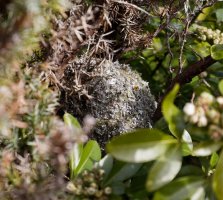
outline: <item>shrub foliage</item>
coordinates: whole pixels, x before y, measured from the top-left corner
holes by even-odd
[[[32,199],[36,200],[111,199],[151,199],[156,200],[223,199],[223,83],[222,79],[223,64],[223,2],[215,0],[169,0],[165,1],[117,0],[11,0],[0,2],[0,162],[0,199],[7,200]]]

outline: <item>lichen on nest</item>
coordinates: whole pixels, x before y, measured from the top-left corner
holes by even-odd
[[[50,69],[47,75],[52,79],[52,85],[56,85],[61,91],[60,103],[63,111],[73,114],[81,123],[86,115],[90,115],[96,118],[97,123],[93,132],[90,137],[97,140],[103,148],[108,140],[112,137],[118,134],[137,128],[151,127],[151,117],[156,107],[154,97],[152,96],[147,82],[143,81],[139,74],[131,69],[129,65],[121,64],[113,59],[118,58],[117,54],[121,55],[122,51],[129,47],[133,48],[138,47],[142,48],[150,44],[147,40],[151,33],[145,33],[143,29],[144,23],[150,16],[137,7],[132,6],[132,3],[137,2],[141,6],[145,5],[143,1],[128,1],[125,3],[113,0],[99,2],[98,0],[89,6],[81,1],[72,1],[73,5],[71,9],[67,14],[67,18],[55,18],[54,23],[54,29],[50,43],[51,53],[47,59],[50,65]]]
[[[131,69],[128,65],[119,63],[118,61],[114,62],[107,60],[100,62],[96,59],[92,59],[88,63],[83,57],[77,59],[70,64],[65,71],[65,75],[62,83],[69,89],[64,96],[63,103],[66,111],[71,113],[81,120],[87,115],[91,115],[96,118],[97,122],[91,137],[98,141],[102,148],[104,148],[106,142],[115,135],[132,130],[136,128],[140,128],[151,127],[151,117],[156,107],[156,103],[153,96],[150,92],[148,82],[143,81],[139,74]]]

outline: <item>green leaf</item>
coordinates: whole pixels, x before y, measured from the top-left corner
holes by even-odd
[[[213,189],[214,191],[217,198],[217,199],[222,200],[223,198],[223,150],[220,155],[220,157],[214,174],[213,179],[213,185],[212,183]]]
[[[116,161],[116,162],[113,167],[113,168],[105,181],[105,185],[107,185],[114,182],[121,182],[130,178],[139,170],[142,164],[136,163],[126,163],[118,161]]]
[[[110,186],[112,190],[112,193],[116,195],[121,195],[125,193],[126,185],[124,183],[120,182],[115,182],[110,185]]]
[[[144,164],[143,165],[140,169],[131,179],[131,184],[128,188],[128,191],[127,192],[132,194],[135,193],[140,192],[138,191],[143,191],[147,193],[147,191],[145,189],[145,185],[147,178],[148,170],[152,164],[152,162]]]
[[[194,51],[199,55],[204,58],[205,57],[209,55],[210,55],[210,47],[211,45],[207,42],[199,42],[193,45],[191,45],[191,47],[193,50]]]
[[[219,155],[215,152],[211,155],[210,164],[211,168],[214,168],[217,164],[219,159]]]
[[[75,176],[75,171],[80,161],[82,153],[83,153],[83,144],[79,144],[77,143],[73,145],[72,151],[70,157],[70,163],[69,161],[70,168],[70,172],[71,178],[72,180]],[[65,125],[66,123],[69,127],[78,128],[76,129],[81,129],[81,127],[77,119],[70,114],[69,113],[65,113],[63,117],[64,119]]]
[[[192,154],[194,156],[208,156],[212,154],[212,153],[217,151],[222,145],[221,143],[213,142],[202,142],[197,145],[195,146],[194,147]]]
[[[144,188],[141,190],[136,192],[132,192],[130,189],[127,194],[130,200],[148,200],[148,194],[145,190]]]
[[[193,144],[192,139],[189,133],[185,130],[184,131],[182,137],[182,141],[183,143],[182,148],[183,154],[184,156],[191,155],[191,154],[193,150]]]
[[[203,176],[204,174],[204,172],[201,167],[195,166],[190,164],[188,165],[184,165],[182,166],[180,171],[178,175],[179,177],[186,176]]]
[[[223,44],[215,44],[217,45],[212,45],[211,48],[211,57],[215,60],[219,60],[223,59]]]
[[[95,161],[99,161],[101,158],[101,151],[99,146],[97,142],[92,140],[90,140],[85,146],[81,155],[80,161],[79,162],[74,172],[75,176],[76,175],[83,171],[83,170],[90,169],[92,168]]]
[[[182,161],[181,148],[178,144],[178,146],[174,146],[167,150],[166,154],[165,154],[156,161],[149,172],[149,173],[146,185],[148,191],[153,191],[165,185],[174,179],[180,170],[181,169]]]
[[[221,80],[218,85],[219,90],[222,96],[223,94],[223,80]]]
[[[77,119],[70,114],[69,113],[65,113],[63,117],[64,118],[64,122],[69,126],[71,127],[78,128],[80,129],[81,127]]]
[[[153,40],[152,47],[154,48],[154,52],[158,52],[162,51],[163,47],[162,43],[160,38],[154,38]]]
[[[70,170],[71,178],[72,180],[75,176],[75,171],[80,161],[83,150],[83,144],[79,144],[77,143],[75,144],[74,144],[70,157],[70,163],[69,161],[70,166]]]
[[[197,20],[202,21],[206,19],[209,15],[211,11],[211,8],[209,7],[206,8],[205,7],[199,15],[198,14]]]
[[[169,92],[163,101],[162,108],[163,113],[164,117],[165,118],[167,122],[172,122],[172,117],[175,115],[179,114],[179,112],[180,112],[178,108],[173,104],[177,94],[179,90],[179,84],[178,84],[176,85],[175,85],[173,89]]]
[[[150,161],[156,159],[165,153],[168,148],[173,144],[177,143],[177,140],[170,136],[158,130],[154,129],[141,129],[133,132],[121,135],[112,139],[110,143],[107,144],[107,151],[113,156],[117,159],[120,160],[128,162],[135,162],[137,163]]]
[[[182,135],[184,130],[184,125],[182,115],[180,110],[174,105],[174,101],[179,90],[179,84],[176,84],[174,87],[167,95],[164,99],[162,105],[162,110],[164,117],[168,124],[171,132],[175,137],[180,138],[181,138]]]
[[[187,177],[182,177],[175,180],[169,184],[165,186],[161,189],[155,193],[153,200],[184,200],[189,199],[193,196],[199,191],[199,194],[201,190],[204,191],[203,187],[204,183],[204,181],[202,178],[198,177],[189,176]]]
[[[112,156],[109,154],[108,154],[98,162],[97,165],[98,166],[104,170],[105,174],[104,178],[106,178],[111,171],[113,167],[114,160]]]
[[[223,9],[218,9],[214,12],[216,13],[216,17],[218,22],[223,22]]]
[[[190,198],[190,200],[204,200],[208,198],[204,197],[207,195],[205,195],[206,191],[205,189],[207,189],[203,187],[199,187],[196,191],[197,192],[194,192]]]

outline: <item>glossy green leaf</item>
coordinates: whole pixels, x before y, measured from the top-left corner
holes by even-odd
[[[223,9],[221,8],[222,9],[218,9],[215,11],[217,20],[219,22],[223,22]]]
[[[205,187],[198,187],[200,188],[196,188],[198,189],[191,195],[190,200],[205,200],[206,197],[205,192],[206,194]]]
[[[69,113],[65,113],[63,117],[64,118],[64,122],[69,126],[71,126],[75,128],[81,128],[81,127],[77,119],[70,114]]]
[[[217,45],[212,45],[211,48],[211,57],[216,60],[220,60],[223,59],[223,44],[215,44]]]
[[[209,15],[210,11],[211,13],[211,8],[209,7],[206,8],[205,7],[199,15],[198,14],[197,20],[202,21],[206,19]]]
[[[70,166],[70,170],[71,178],[72,180],[75,176],[75,171],[80,161],[81,156],[83,151],[83,144],[79,144],[78,143],[74,144],[70,157],[70,163],[69,161]]]
[[[219,90],[222,96],[223,94],[223,80],[221,80],[218,85]]]
[[[158,130],[154,129],[140,129],[142,130],[137,130],[133,132],[125,134],[122,135],[114,138],[107,145],[107,151],[113,156],[117,159],[120,160],[128,162],[135,162],[137,163],[150,161],[156,159],[165,153],[166,151],[172,144],[177,143],[177,140],[170,136]]]
[[[110,173],[105,181],[106,186],[107,185],[114,182],[120,182],[125,180],[131,177],[140,169],[141,165],[140,163],[126,163],[118,161],[117,160],[113,167]]]
[[[191,155],[193,148],[193,144],[192,139],[189,133],[185,130],[184,131],[182,137],[182,144],[183,142],[182,148],[183,154],[184,156]]]
[[[210,49],[211,45],[207,42],[200,42],[198,43],[197,43],[193,45],[191,45],[191,47],[193,50],[194,51],[199,55],[204,58],[205,57],[209,55],[210,55]]]
[[[204,173],[201,167],[199,167],[194,165],[188,164],[190,165],[184,165],[182,166],[180,171],[178,175],[179,176],[181,177],[186,176],[203,176],[204,174]]]
[[[105,157],[100,160],[97,164],[97,166],[104,170],[105,174],[104,178],[105,177],[106,178],[111,171],[113,167],[114,160],[112,156],[109,154],[108,153]]]
[[[174,104],[174,101],[179,90],[179,85],[177,84],[167,95],[163,101],[162,108],[163,113],[164,117],[165,118],[167,122],[172,122],[172,117],[179,114],[180,111],[179,110]]]
[[[80,161],[79,162],[74,172],[75,176],[76,175],[83,171],[83,170],[90,169],[93,167],[94,162],[99,161],[101,158],[101,151],[99,146],[97,142],[92,140],[90,140],[85,146],[81,155]]]
[[[213,179],[213,185],[212,183],[213,189],[214,191],[217,198],[217,199],[222,200],[223,198],[223,150],[220,155],[220,157],[214,174]]]
[[[217,164],[219,159],[219,155],[215,152],[211,155],[210,164],[211,168],[214,168]]]
[[[212,153],[217,151],[222,145],[221,143],[213,142],[202,142],[197,145],[195,146],[194,147],[192,154],[194,156],[208,156],[212,154]]]
[[[125,193],[126,185],[122,182],[115,182],[110,185],[110,186],[112,190],[112,193],[116,195],[123,195]]]
[[[139,170],[131,179],[131,184],[129,188],[128,187],[128,192],[131,193],[136,193],[140,191],[143,191],[147,193],[147,191],[145,189],[145,184],[147,179],[148,169],[150,169],[150,165],[152,165],[152,162],[144,164],[143,165]]]
[[[75,177],[76,169],[80,161],[82,153],[83,153],[83,144],[81,144],[75,143],[73,147],[70,156],[70,161],[69,163],[70,167],[70,171],[71,179],[73,179]],[[65,124],[66,124],[70,127],[77,128],[77,129],[81,129],[81,127],[77,119],[70,114],[69,113],[65,113],[63,117]]]
[[[193,196],[199,191],[203,190],[204,181],[201,177],[197,177],[190,176],[186,177],[182,177],[177,179],[173,181],[169,184],[165,186],[155,193],[153,200],[184,200],[189,199]]]
[[[165,185],[174,179],[180,170],[181,169],[182,161],[181,148],[178,144],[178,146],[174,145],[174,146],[167,150],[166,154],[165,154],[157,160],[150,170],[149,173],[146,185],[148,191],[152,191],[157,189]]]
[[[179,138],[182,136],[184,129],[184,125],[182,117],[181,112],[174,104],[174,101],[179,90],[179,84],[176,84],[174,87],[164,99],[162,105],[162,110],[164,117],[168,124],[171,132],[175,137]]]

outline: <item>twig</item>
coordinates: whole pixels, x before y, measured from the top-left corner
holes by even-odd
[[[127,5],[133,7],[138,10],[146,14],[151,17],[155,17],[143,9],[134,4],[132,4],[128,2],[120,0],[111,0],[114,2],[121,4]]]
[[[170,33],[168,29],[166,31],[166,39],[167,47],[170,57],[169,64],[168,64],[171,74],[172,72],[172,68],[171,64],[174,56],[170,46],[170,41],[169,43],[170,37]],[[170,17],[168,13],[166,16],[167,24],[171,23],[170,22]]]
[[[186,39],[190,23],[190,20],[187,20],[185,28],[183,32],[182,41],[180,51],[179,61],[179,65],[178,74],[180,74],[182,72],[183,64],[182,60],[184,48],[186,41]]]

